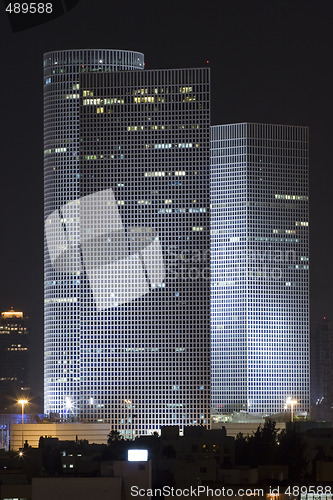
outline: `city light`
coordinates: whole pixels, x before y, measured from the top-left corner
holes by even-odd
[[[65,407],[67,412],[72,412],[74,408],[74,402],[69,398],[71,397],[66,397],[65,402]]]
[[[147,461],[148,459],[148,450],[144,449],[139,450],[131,449],[133,450],[128,450],[128,461]]]
[[[28,400],[26,399],[21,399],[16,402],[20,405],[21,405],[22,409],[22,425],[24,422],[24,407],[27,403],[28,405]]]
[[[298,402],[297,400],[294,400],[289,397],[288,397],[286,401],[286,403],[285,410],[289,405],[291,409],[291,422],[295,421],[294,420],[293,415],[294,417],[294,406],[299,403]]]
[[[8,311],[5,311],[1,313],[2,318],[6,319],[13,318],[23,318],[23,312],[20,311],[20,312],[12,310]]]
[[[21,405],[22,411],[22,448],[23,450],[24,442],[23,428],[24,420],[24,408],[27,403],[28,405],[28,400],[26,399],[20,399],[16,402]]]

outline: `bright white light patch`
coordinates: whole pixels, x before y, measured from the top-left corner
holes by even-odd
[[[158,235],[154,229],[149,227],[130,227],[123,224],[122,220],[113,191],[108,189],[69,202],[58,210],[52,212],[45,222],[46,239],[53,268],[57,271],[63,273],[77,274],[82,272],[82,262],[97,306],[98,310],[104,310],[117,307],[135,300],[147,294],[160,283],[164,281],[166,274],[163,258],[162,246],[159,241]]]
[[[128,461],[147,461],[148,459],[148,450],[138,449],[137,450],[133,449],[132,450],[128,450]]]

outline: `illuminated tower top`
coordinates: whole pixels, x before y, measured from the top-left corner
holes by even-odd
[[[1,317],[5,319],[16,318],[23,318],[23,312],[14,311],[12,307],[10,311],[5,311],[1,313]]]

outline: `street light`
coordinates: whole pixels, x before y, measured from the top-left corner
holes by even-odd
[[[289,397],[286,402],[286,406],[289,405],[290,405],[291,409],[291,422],[295,421],[294,420],[293,415],[294,417],[294,406],[299,403],[298,402],[297,400],[294,400]]]
[[[21,399],[16,402],[21,405],[22,409],[22,450],[24,446],[23,433],[24,415],[24,407],[27,403],[28,405],[28,400],[24,399]]]

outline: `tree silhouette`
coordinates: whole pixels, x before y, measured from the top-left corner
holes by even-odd
[[[296,432],[294,425],[287,430],[280,431],[279,440],[279,448],[278,459],[280,463],[288,465],[289,473],[289,477],[296,481],[300,481],[307,478],[307,470],[309,462],[306,457],[306,444],[301,434]]]
[[[247,465],[254,466],[266,464],[276,464],[278,448],[278,432],[276,428],[276,423],[272,421],[266,421],[263,426],[259,425],[256,431],[250,436],[243,437],[243,434],[237,434],[235,445],[236,459],[236,463],[240,465]]]
[[[108,435],[108,439],[107,441],[108,445],[111,445],[112,443],[117,442],[123,440],[123,439],[119,431],[113,430],[112,429]]]

